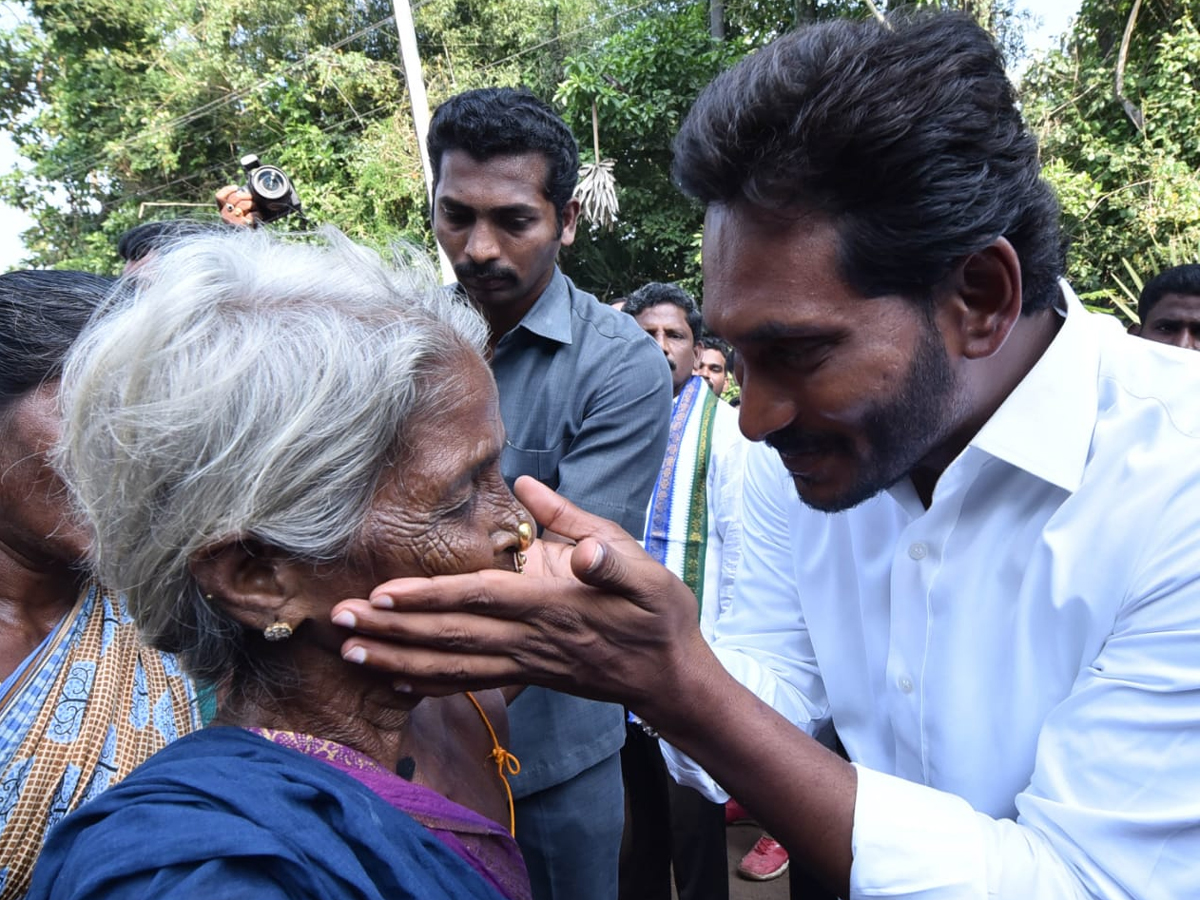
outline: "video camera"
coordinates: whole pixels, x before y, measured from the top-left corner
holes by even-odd
[[[293,212],[301,212],[300,200],[291,180],[280,168],[270,165],[263,165],[256,153],[243,156],[240,162],[247,176],[247,183],[243,189],[252,196],[254,203],[254,211],[260,222],[268,223]]]

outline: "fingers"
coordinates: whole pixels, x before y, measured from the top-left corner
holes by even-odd
[[[451,612],[414,610],[411,603],[401,612],[363,600],[351,599],[338,604],[333,610],[332,621],[340,626],[370,637],[410,644],[418,643],[449,652],[504,653],[519,645],[527,636],[529,627],[517,619],[475,614],[463,611]]]
[[[394,675],[392,685],[398,692],[429,696],[443,696],[469,690],[481,690],[526,682],[513,660],[502,656],[455,655],[421,648],[404,647],[360,637],[349,639],[343,646],[343,658]]]
[[[491,569],[461,575],[394,579],[378,586],[372,591],[369,600],[371,606],[377,610],[401,609],[406,613],[426,611],[431,612],[466,612],[495,617],[516,619],[528,614],[532,605],[530,601],[544,579],[531,579],[519,573]]]
[[[222,220],[231,225],[253,227],[258,222],[255,214],[253,197],[234,185],[227,185],[216,192],[216,201]]]
[[[590,536],[608,542],[632,541],[628,534],[614,523],[584,511],[543,484],[528,476],[522,476],[515,482],[514,493],[544,529],[576,542]]]
[[[342,644],[342,655],[345,660],[393,674],[398,689],[410,689],[423,694],[438,694],[515,684],[560,684],[571,670],[570,655],[551,647],[533,627],[522,622],[467,613],[396,611],[375,606],[364,600],[346,600],[334,607],[332,622],[355,632]],[[530,649],[538,655],[537,665],[533,665]]]
[[[519,624],[506,620],[491,620],[469,614],[406,612],[402,614],[353,598],[338,604],[331,615],[333,623],[354,632],[342,645],[342,657],[348,661],[394,674],[396,689],[434,695],[512,684],[519,680],[516,662],[506,650],[520,641]]]
[[[584,511],[536,480],[525,476],[517,480],[514,492],[535,518],[547,531],[574,541],[578,544],[569,558],[573,575],[585,584],[634,599],[640,599],[658,590],[658,583],[669,576],[645,554],[641,545],[614,523]]]

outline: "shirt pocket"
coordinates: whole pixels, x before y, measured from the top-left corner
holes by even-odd
[[[521,448],[508,441],[503,450],[501,460],[502,475],[511,488],[517,477],[524,475],[530,475],[553,489],[558,489],[558,468],[567,448],[565,439],[552,448],[544,449]]]

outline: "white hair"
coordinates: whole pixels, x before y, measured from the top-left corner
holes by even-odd
[[[231,539],[257,541],[306,560],[336,560],[350,552],[370,509],[381,473],[406,450],[406,438],[415,422],[438,414],[444,400],[459,388],[460,354],[483,352],[488,328],[477,312],[436,285],[428,260],[411,254],[392,268],[333,229],[322,229],[320,243],[287,241],[261,230],[186,238],[129,279],[71,349],[63,378],[64,434],[59,466],[93,532],[96,569],[104,584],[123,593],[148,643],[179,654],[193,676],[210,683],[253,665],[242,630],[203,598],[190,572],[189,559],[203,548]]]

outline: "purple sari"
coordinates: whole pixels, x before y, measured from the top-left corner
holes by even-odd
[[[460,857],[509,900],[531,900],[531,890],[526,870],[517,843],[504,827],[426,787],[412,783],[391,772],[370,757],[342,744],[308,735],[267,729],[252,728],[248,730],[275,743],[320,760],[352,777],[393,806],[423,825],[448,848]]]

